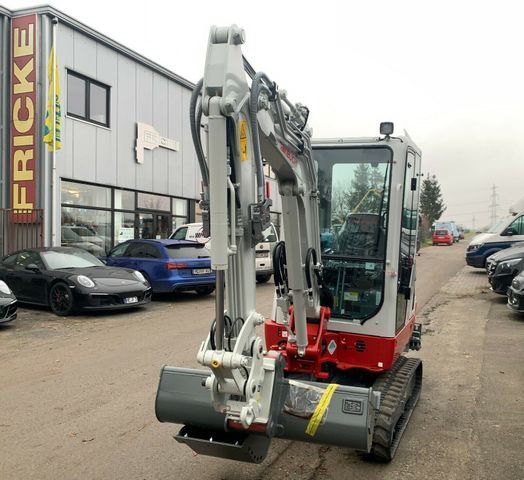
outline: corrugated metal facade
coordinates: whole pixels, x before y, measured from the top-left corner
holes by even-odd
[[[62,110],[67,113],[67,69],[71,70],[110,86],[110,128],[101,127],[66,116],[63,124],[62,149],[58,154],[57,168],[60,177],[194,199],[198,198],[200,180],[197,161],[191,139],[188,118],[191,91],[149,68],[65,25],[59,23],[57,38],[57,56],[59,64],[62,89]],[[152,125],[161,135],[180,142],[180,152],[160,148],[151,151],[146,150],[143,165],[135,162],[136,125],[137,121]]]
[[[10,193],[13,160],[10,155],[10,135],[12,107],[10,97],[12,87],[10,79],[13,18],[32,16],[35,34],[34,66],[36,70],[34,115],[35,135],[30,148],[34,148],[34,159],[27,164],[33,169],[35,198],[31,208],[44,209],[43,243],[47,245],[64,243],[64,227],[87,226],[107,240],[105,250],[119,241],[119,230],[129,229],[129,215],[136,208],[134,234],[142,237],[145,215],[162,215],[162,236],[167,235],[181,222],[194,221],[200,192],[200,174],[189,127],[189,101],[194,84],[48,5],[12,11],[0,6],[1,69],[0,84],[0,123],[2,127],[0,161],[0,208],[13,208]],[[101,205],[65,201],[59,185],[65,181],[70,189],[77,182],[115,188],[168,196],[187,201],[185,213],[180,214],[175,208],[159,211],[135,207],[126,208],[126,218],[114,212],[122,208],[115,203],[116,193],[112,193],[110,204]],[[109,118],[108,127],[68,115],[69,71],[91,81],[98,82],[109,88]],[[42,142],[49,84],[47,72],[53,41],[53,20],[57,20],[56,33],[56,48],[60,79],[62,120],[61,131],[62,148],[56,154],[56,170],[57,186],[53,189],[52,155]],[[178,151],[163,148],[144,150],[143,164],[136,161],[137,122],[150,125],[163,137],[178,142]],[[273,200],[274,223],[279,224],[280,201],[274,179],[268,179]],[[111,212],[102,225],[93,220],[94,210],[99,207]],[[82,215],[82,207],[91,208],[91,217]]]

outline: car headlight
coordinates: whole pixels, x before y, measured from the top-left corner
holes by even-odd
[[[513,267],[522,261],[522,258],[515,258],[517,259],[513,259],[505,261],[500,262],[497,267],[496,271],[499,273],[508,273],[512,271],[512,267]]]
[[[485,244],[481,243],[478,243],[480,244],[470,244],[468,247],[468,252],[473,251],[475,251],[479,249]]]
[[[143,283],[147,283],[147,281],[146,279],[142,273],[138,271],[134,271],[133,274],[139,281]]]
[[[86,276],[82,275],[78,275],[76,278],[76,281],[81,285],[87,288],[91,288],[95,287],[95,282],[94,284],[93,280]]]
[[[515,278],[512,282],[512,287],[516,290],[520,290],[523,286],[524,288],[524,283],[522,283],[519,279]]]
[[[5,294],[12,294],[12,292],[11,290],[5,282],[0,280],[0,292],[4,293]]]

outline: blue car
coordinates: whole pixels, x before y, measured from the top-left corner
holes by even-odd
[[[105,259],[107,265],[129,268],[140,271],[149,282],[154,293],[164,293],[184,291],[195,291],[199,295],[207,295],[213,292],[215,288],[215,274],[211,267],[210,252],[204,245],[194,241],[182,240],[161,240],[137,239],[127,241],[116,246],[111,250]]]

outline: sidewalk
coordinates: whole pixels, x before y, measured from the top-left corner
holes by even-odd
[[[425,366],[423,394],[412,425],[420,425],[425,432],[425,441],[420,445],[420,435],[416,435],[418,445],[413,444],[430,464],[434,458],[432,478],[459,479],[524,479],[524,460],[522,456],[522,445],[524,438],[524,403],[522,397],[524,390],[524,317],[510,312],[506,306],[505,298],[490,291],[486,275],[483,271],[464,266],[424,307],[417,317],[423,324],[422,350],[419,352]]]

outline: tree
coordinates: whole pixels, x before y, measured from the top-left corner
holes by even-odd
[[[443,200],[440,186],[434,174],[433,176],[428,175],[428,177],[423,181],[420,199],[420,212],[426,225],[430,226],[441,217],[442,213],[446,210],[446,207]]]

